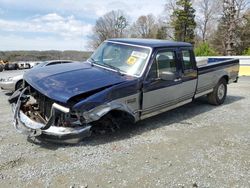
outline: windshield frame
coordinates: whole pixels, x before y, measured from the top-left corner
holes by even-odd
[[[130,74],[126,72],[122,71],[120,71],[121,73],[126,75],[135,77],[140,78],[144,73],[147,66],[152,55],[152,53],[153,49],[151,47],[145,46],[137,45],[121,42],[111,41],[107,40],[102,43],[102,44],[104,43],[108,43],[119,44],[129,46],[142,48],[147,49],[149,49],[149,54],[147,58],[144,66],[141,72],[140,71],[140,75]],[[106,66],[104,66],[100,64],[94,63],[96,62],[91,62],[91,60],[92,54],[91,57],[87,59],[87,62],[91,64],[94,64],[96,66],[109,70],[119,73],[120,72],[116,70]]]

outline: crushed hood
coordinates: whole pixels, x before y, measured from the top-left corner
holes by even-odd
[[[44,95],[54,100],[59,102],[66,103],[71,98],[75,96],[103,88],[111,87],[111,86],[133,79],[130,77],[122,76],[115,72],[107,70],[94,66],[92,66],[88,63],[72,63],[68,64],[64,64],[49,66],[31,70],[24,74],[24,80],[30,84],[34,88]]]

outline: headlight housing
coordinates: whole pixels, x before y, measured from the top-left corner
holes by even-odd
[[[5,79],[2,79],[3,82],[6,82],[13,81],[13,77],[9,77]]]

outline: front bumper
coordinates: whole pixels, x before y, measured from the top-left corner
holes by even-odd
[[[54,114],[58,113],[58,109],[55,108],[55,105],[52,106],[51,112],[52,116],[49,120],[47,124],[40,123],[33,120],[24,113],[20,108],[22,104],[22,96],[24,95],[25,89],[20,93],[17,103],[13,104],[12,105],[12,109],[14,116],[14,126],[16,130],[20,133],[27,135],[29,137],[35,137],[40,140],[50,141],[51,142],[60,143],[75,144],[81,141],[82,139],[91,135],[91,126],[87,124],[83,126],[67,127],[60,127],[53,124],[53,114]]]
[[[15,83],[12,81],[0,81],[0,88],[4,90],[13,91],[15,91]]]

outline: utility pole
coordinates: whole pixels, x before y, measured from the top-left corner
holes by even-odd
[[[236,14],[236,7],[235,0],[223,0],[223,9],[224,15],[226,22],[226,28],[228,28],[226,36],[226,52],[228,56],[230,56],[234,55],[234,49],[236,36],[236,19],[237,21]]]

